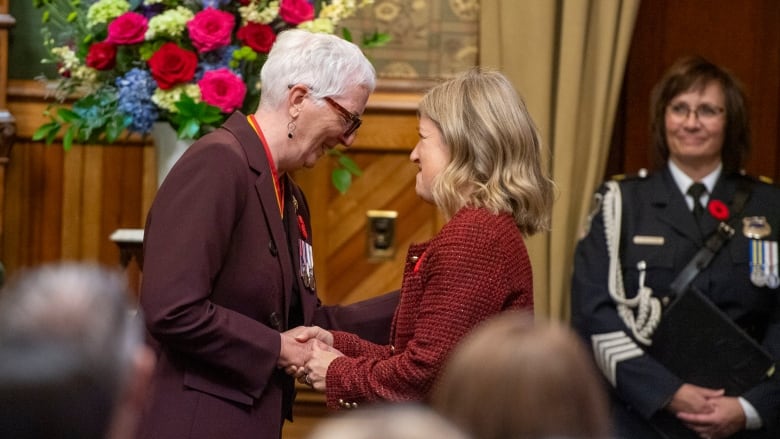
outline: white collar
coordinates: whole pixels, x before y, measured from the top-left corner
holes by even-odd
[[[687,190],[694,181],[687,175],[669,159],[668,166],[671,174],[678,188],[682,194],[686,194]],[[700,180],[700,182],[704,184],[707,189],[707,194],[711,194],[722,170],[722,163],[720,163],[715,170]]]

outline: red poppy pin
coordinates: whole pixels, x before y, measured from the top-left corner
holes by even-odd
[[[302,236],[304,240],[308,240],[308,235],[304,221],[301,215],[297,215],[298,224],[301,235]]]
[[[726,204],[719,200],[713,198],[708,204],[708,210],[711,216],[720,221],[724,221],[728,220],[730,213],[728,208]]]

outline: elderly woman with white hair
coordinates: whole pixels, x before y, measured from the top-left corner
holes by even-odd
[[[352,145],[369,97],[375,86],[375,71],[358,46],[332,35],[290,29],[279,35],[261,71],[263,93],[255,114],[234,113],[222,127],[196,141],[176,163],[160,187],[147,219],[144,244],[144,269],[140,301],[158,357],[154,396],[148,402],[139,437],[147,439],[279,438],[284,418],[291,416],[295,380],[285,374],[284,367],[302,363],[308,347],[284,333],[285,329],[311,323],[319,308],[313,269],[310,213],[305,196],[289,175],[292,171],[313,166],[322,155],[339,144]]]

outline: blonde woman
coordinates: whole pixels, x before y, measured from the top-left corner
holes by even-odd
[[[462,337],[483,320],[508,309],[533,310],[532,271],[524,241],[525,237],[548,229],[554,189],[541,164],[543,150],[538,132],[523,102],[507,79],[499,72],[473,69],[435,87],[424,96],[419,106],[419,141],[409,156],[419,170],[416,179],[416,192],[424,201],[435,204],[448,221],[431,241],[411,245],[408,251],[399,303],[391,327],[391,345],[376,345],[344,332],[327,332],[318,328],[301,329],[297,337],[302,342],[313,336],[326,343],[317,343],[305,367],[295,370],[300,380],[325,393],[329,408],[352,408],[371,401],[425,401],[451,350]]]

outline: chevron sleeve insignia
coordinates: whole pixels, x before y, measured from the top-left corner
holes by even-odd
[[[613,386],[617,386],[616,380],[617,368],[618,363],[641,356],[645,353],[624,331],[616,331],[612,332],[592,335],[591,337],[594,354],[597,365]]]

